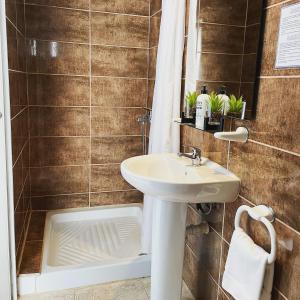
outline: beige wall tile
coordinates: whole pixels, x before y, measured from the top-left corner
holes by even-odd
[[[60,107],[30,107],[30,130],[31,136],[88,136],[90,127],[89,123],[90,113],[89,108]]]
[[[41,241],[32,241],[30,242],[26,242],[21,266],[20,270],[20,274],[37,273],[39,273],[41,269],[42,251],[43,242]]]
[[[129,190],[133,188],[123,179],[120,170],[120,164],[106,164],[104,165],[91,165],[91,192],[113,191],[124,190]]]
[[[40,138],[31,138],[30,143],[31,147],[30,148],[31,154],[30,152],[31,166],[34,167],[49,166],[72,165],[81,165],[88,164],[90,160],[90,137],[42,137]]]
[[[255,120],[245,123],[250,131],[250,138],[257,141],[298,153],[300,153],[300,136],[296,133],[300,131],[300,125],[299,121],[300,115],[300,108],[296,100],[300,92],[300,78],[269,78],[267,79],[260,79],[260,86]],[[292,101],[286,101],[286,96],[290,99],[295,99],[296,102]]]
[[[29,40],[28,45],[27,45],[29,54],[28,59],[28,71],[35,73],[69,74],[74,75],[89,75],[89,46],[84,44],[60,43],[62,42],[51,41]]]
[[[35,197],[32,197],[31,202],[33,211],[38,210],[36,211],[43,210],[50,210],[63,209],[72,208],[89,207],[89,195],[88,193],[85,193],[81,194],[77,194],[59,195]]]
[[[26,74],[12,71],[9,71],[9,80],[10,98],[11,118],[12,118],[27,106],[27,89]]]
[[[91,115],[92,136],[95,137],[103,136],[120,135],[138,135],[142,132],[139,124],[137,121],[138,116],[143,115],[143,109],[137,108],[111,108],[93,107]]]
[[[29,241],[43,241],[44,231],[46,216],[46,212],[44,211],[33,211],[31,215],[30,221],[27,238],[26,240]]]
[[[107,12],[120,13],[132,14],[139,15],[143,15],[148,16],[149,14],[149,0],[134,0],[130,1],[118,0],[91,0],[91,9],[94,10]]]
[[[27,25],[26,30],[27,38],[33,39],[54,40],[70,42],[89,42],[89,12],[85,11],[42,6],[26,5],[26,23]]]
[[[150,18],[150,31],[149,42],[149,46],[150,48],[156,46],[158,46],[160,29],[161,15],[161,13],[156,14]]]
[[[120,163],[124,160],[133,156],[142,155],[142,136],[123,136],[117,137],[110,136],[112,137],[106,137],[92,138],[91,145],[91,156],[92,164],[116,163]]]
[[[234,81],[238,82],[240,81],[242,62],[242,55],[229,55],[223,54],[205,53],[201,53],[201,64],[199,67],[199,71],[201,75],[199,80],[216,81],[227,81],[234,82]],[[210,66],[214,66],[213,68]]]
[[[299,175],[300,157],[289,154],[259,145],[252,143],[248,143],[244,145],[232,144],[230,155],[229,169],[241,179],[241,195],[256,204],[269,204],[274,210],[278,218],[285,222],[297,230],[300,230],[300,221],[298,212],[300,208],[298,198],[300,192]]]
[[[31,168],[30,172],[31,180],[31,192],[32,196],[54,195],[63,194],[80,193],[84,193],[88,192],[89,188],[89,166],[60,166],[58,167],[53,167]]]
[[[30,105],[36,105],[69,106],[90,106],[90,93],[89,78],[87,77],[76,76],[52,75],[41,75],[30,74],[28,77],[28,87],[29,101]]]
[[[94,45],[92,48],[92,75],[111,76],[121,77],[140,78],[147,78],[147,50],[138,48],[126,48],[110,47],[98,46]]]
[[[92,193],[90,201],[91,201],[91,206],[113,205],[122,204],[141,203],[143,200],[143,194],[140,192],[136,190],[131,190],[133,191],[120,191],[96,193]]]
[[[27,0],[26,3],[42,5],[51,6],[65,7],[69,8],[84,9],[89,9],[89,5],[88,1],[84,0]]]
[[[244,27],[226,26],[222,25],[208,24],[201,24],[199,30],[201,30],[201,36],[200,34],[201,42],[201,49],[198,50],[217,53],[242,54],[243,53],[244,35]]]
[[[116,78],[92,77],[92,105],[106,107],[144,107],[146,102],[147,92],[147,79],[138,79]]]
[[[162,4],[162,0],[150,0],[150,14],[151,16],[156,13],[161,9]]]
[[[112,14],[93,12],[91,16],[91,31],[92,33],[91,40],[93,44],[111,45],[115,45],[133,47],[148,47],[148,41],[149,19],[148,17],[131,16],[129,15]]]
[[[247,0],[236,1],[234,0],[201,0],[201,2],[199,18],[202,22],[206,22],[224,24],[233,25],[244,26],[245,22],[246,13],[247,5]]]

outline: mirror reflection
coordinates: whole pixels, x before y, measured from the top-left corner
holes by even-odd
[[[258,83],[256,79],[259,75],[260,34],[262,30],[263,17],[262,0],[240,0],[236,2],[220,0],[190,0],[189,15],[187,22],[186,61],[184,68],[185,76],[185,115],[195,123],[197,128],[207,130],[217,130],[222,128],[223,119],[228,117],[252,119],[255,115],[255,104],[257,96]]]

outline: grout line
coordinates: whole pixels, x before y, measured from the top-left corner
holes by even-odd
[[[82,136],[78,135],[79,136],[33,136],[29,138],[31,139],[48,138],[78,138],[76,137],[83,138],[87,138],[90,136],[86,135]],[[100,138],[117,137],[141,137],[140,133],[139,135],[103,135],[91,136],[94,138]]]
[[[277,6],[280,6],[286,3],[292,2],[294,0],[286,0],[284,1],[283,1],[279,3],[278,3],[265,7],[266,10]]]
[[[253,52],[249,52],[251,53],[243,53],[244,56],[251,55],[257,55],[257,53]]]
[[[220,291],[219,295],[220,293],[221,295],[226,297],[227,300],[231,300],[223,291],[222,287],[220,286],[219,285]]]
[[[23,108],[16,114],[11,118],[11,122],[12,121],[20,115],[27,109],[28,109],[28,105],[27,105]]]
[[[29,75],[35,75],[54,76],[61,76],[80,77],[85,77],[89,78],[90,77],[89,74],[84,75],[82,74],[78,74],[60,73],[52,73],[34,72],[28,72]],[[92,78],[104,78],[119,79],[138,80],[146,80],[149,78],[145,77],[129,77],[115,76],[97,75],[92,75]],[[19,71],[11,70],[10,71],[18,72]]]
[[[241,195],[239,193],[238,197],[242,198],[244,201],[248,202],[248,204],[252,205],[250,206],[255,206],[254,202],[253,204],[252,202]]]
[[[161,10],[163,9],[159,9],[159,10],[155,12],[155,13],[151,15],[151,13],[149,10],[149,14],[150,18],[155,16],[157,14],[163,11]]]
[[[31,197],[34,198],[43,198],[50,197],[67,196],[73,196],[78,195],[78,196],[82,195],[86,195],[88,194],[88,190],[87,192],[74,193],[64,194],[59,194],[41,195],[36,195]],[[104,194],[120,192],[125,192],[138,191],[135,189],[126,189],[122,190],[116,189],[118,190],[107,190],[99,191],[95,192],[91,191],[90,194]],[[47,210],[37,209],[34,211],[49,211]]]
[[[244,25],[244,29],[243,44],[243,49],[242,54],[243,52],[241,63],[240,80],[239,90],[239,94],[241,94],[242,83],[243,73],[244,57],[245,50],[246,36],[248,16],[249,2],[249,0],[247,0],[246,5],[246,16]]]
[[[32,212],[30,209],[27,213],[29,213],[28,220],[26,225],[24,224],[26,226],[25,231],[24,237],[24,241],[22,245],[22,248],[20,254],[20,262],[21,262],[19,267],[21,267],[21,264],[23,259],[23,255],[25,247],[27,241],[27,237],[28,233],[31,220]]]
[[[18,33],[23,37],[25,37],[23,33],[18,29],[16,24],[15,24],[6,16],[7,21],[11,24]]]
[[[17,267],[17,273],[19,273],[22,262],[23,255],[26,243],[26,240],[28,232],[30,222],[31,218],[31,211],[27,211],[26,214],[24,223],[25,221],[26,223],[27,214],[29,214],[27,224],[23,224],[22,230],[21,233],[21,237],[23,233],[24,232],[24,240],[21,245],[19,244],[17,247],[16,252],[17,253],[19,249],[19,247],[21,246],[21,250]],[[24,231],[25,230],[25,233]]]
[[[226,81],[212,80],[200,80],[202,81],[210,83],[235,83],[239,84],[241,82],[239,81]]]
[[[232,53],[220,52],[204,51],[199,51],[200,54],[208,54],[221,55],[236,56],[243,56],[243,53]]]
[[[92,89],[92,48],[91,44],[92,40],[91,17],[91,0],[89,0],[89,98],[90,104],[89,102],[90,107],[89,114],[89,124],[90,128],[89,135],[89,174],[88,201],[89,201],[88,206],[91,207],[91,199],[90,195],[91,189],[91,179],[92,175],[91,171],[92,167],[91,168],[92,160],[92,156],[91,152],[92,146],[92,120],[91,122],[92,116]]]
[[[280,290],[275,287],[277,286],[273,286],[273,289],[276,290],[277,293],[281,295],[280,296],[286,300],[288,300],[288,299]]]
[[[230,159],[230,155],[231,145],[231,141],[228,142],[227,153],[227,160],[226,167],[229,171]],[[230,131],[232,131],[232,125],[233,121],[231,118],[230,123]]]
[[[215,233],[219,236],[217,237],[220,237],[222,240],[222,235],[220,235],[218,231],[213,227],[210,225],[209,226],[214,232]]]
[[[83,193],[78,193],[62,194],[53,194],[49,195],[51,194],[42,195],[36,196],[38,195],[32,196],[32,199],[37,198],[55,197],[62,196],[68,196],[85,195],[89,193],[87,192],[81,192]],[[45,210],[38,209],[36,210],[34,211],[43,211]]]
[[[239,25],[227,24],[221,23],[209,22],[201,21],[197,21],[197,25],[207,24],[208,25],[216,25],[221,26],[234,27],[243,28],[245,27],[245,23],[244,25]]]
[[[279,151],[292,155],[299,157],[300,157],[300,154],[295,152],[290,151],[285,149],[274,146],[264,143],[260,142],[250,139],[248,139],[248,141],[259,145],[263,146]]]
[[[34,105],[30,104],[29,107],[32,108],[88,108],[93,107],[98,108],[100,107],[105,110],[106,109],[143,109],[146,107],[142,106],[112,106],[94,105],[54,105],[44,105],[40,104]],[[13,118],[17,116],[16,114]],[[18,115],[20,113],[19,111]],[[21,109],[24,110],[26,109]]]
[[[229,247],[230,246],[230,242],[229,242],[224,238],[221,240],[226,243]]]
[[[247,28],[254,26],[260,25],[260,23],[252,23],[254,24],[245,25],[246,29]],[[248,13],[247,14],[248,16]]]
[[[14,213],[17,213],[17,210],[22,197],[22,195],[24,191],[25,186],[28,178],[29,178],[29,172],[27,172],[26,176],[23,183],[22,184],[21,191],[20,189],[20,194],[18,196],[17,203],[16,201],[16,206],[14,208]]]
[[[193,250],[191,246],[187,243],[185,243],[185,246],[189,248],[189,250],[196,259],[197,260],[199,261],[199,258]]]
[[[146,18],[150,16],[144,15],[133,14],[125,13],[113,12],[107,11],[95,10],[91,9],[91,5],[90,4],[88,9],[71,7],[61,6],[49,5],[32,3],[28,2],[25,4],[28,6],[36,6],[41,7],[54,8],[68,10],[81,11],[85,12],[100,13],[106,14],[119,15],[137,17],[144,17]]]
[[[221,251],[219,265],[219,276],[218,281],[220,284],[221,280],[221,269],[222,263],[223,251],[223,247],[224,231],[225,220],[226,206],[224,202],[223,210],[222,223],[221,244]]]
[[[26,39],[27,41],[34,40],[38,42],[52,42],[64,44],[78,45],[93,46],[98,46],[110,48],[118,48],[137,49],[147,50],[149,49],[148,47],[134,46],[122,45],[106,44],[87,42],[69,41],[60,40],[46,39],[41,39],[33,37],[27,37]]]
[[[34,166],[30,166],[29,169],[36,169],[51,168],[55,168],[72,167],[78,167],[95,166],[117,166],[121,164],[123,162],[121,161],[117,163],[103,163],[97,164],[93,163],[79,164],[75,164],[57,165],[52,165]]]
[[[149,18],[149,16],[147,15],[145,15],[131,14],[125,13],[111,12],[96,10],[91,10],[91,13],[100,13],[104,14],[119,15],[132,17],[141,18]]]
[[[32,208],[31,201],[31,175],[30,171],[31,159],[31,154],[30,156],[31,150],[31,144],[30,139],[31,135],[30,126],[30,120],[29,101],[30,103],[29,96],[29,89],[28,70],[28,55],[27,51],[25,57],[26,63],[25,67],[26,73],[26,95],[27,99],[28,115],[27,119],[28,139],[28,173],[29,179],[28,177],[29,183],[28,181],[29,189],[29,201],[30,219],[31,217]],[[26,43],[27,31],[26,12],[26,7],[25,3],[26,1],[23,2],[24,6],[24,18],[25,38],[25,45]],[[26,235],[25,242],[26,242],[28,231]],[[30,222],[29,221],[28,228],[29,229]]]
[[[29,144],[29,138],[28,138],[22,147],[20,151],[20,152],[15,160],[15,162],[13,164],[12,169],[13,169],[21,156],[23,151],[27,144],[28,142]]]
[[[61,165],[50,165],[34,166],[30,166],[29,170],[36,169],[53,168],[64,168],[69,167],[67,168],[79,167],[83,167],[90,166],[90,163],[85,163],[87,164],[77,164]]]
[[[17,70],[16,70],[8,68],[8,71],[11,72],[19,73],[23,74],[27,74],[28,73],[23,71]]]
[[[151,1],[149,1],[148,6],[148,12],[149,16],[148,25],[148,43],[147,60],[147,93],[145,101],[145,105],[147,108],[148,104],[148,101],[150,89],[149,80],[150,61],[150,46],[151,22],[151,15],[150,17],[151,11]]]
[[[295,229],[281,220],[275,215],[276,219],[276,221],[287,228],[295,233],[295,234],[300,235],[300,232]]]
[[[218,292],[219,290],[219,283],[217,282],[209,271],[207,271],[208,276],[217,286],[218,288]]]

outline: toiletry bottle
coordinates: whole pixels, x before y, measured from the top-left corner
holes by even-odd
[[[218,97],[223,101],[223,114],[226,115],[227,115],[227,113],[229,109],[229,98],[226,93],[226,88],[225,86],[221,86],[221,87],[218,93]]]
[[[203,86],[201,90],[201,92],[197,99],[196,106],[196,125],[195,123],[196,128],[204,130],[205,117],[207,116],[208,107],[208,103],[209,99],[208,92],[206,86]]]

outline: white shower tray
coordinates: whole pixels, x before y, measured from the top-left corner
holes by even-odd
[[[151,260],[150,255],[140,255],[141,241],[142,205],[105,206],[91,209],[77,209],[56,211],[47,213],[43,246],[41,273],[19,275],[18,280],[18,291],[20,295],[32,293],[36,293],[71,288],[120,280],[150,276]]]

